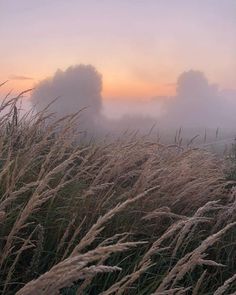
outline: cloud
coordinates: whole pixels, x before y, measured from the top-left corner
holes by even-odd
[[[14,80],[32,80],[35,78],[29,77],[18,75],[11,75],[9,78],[9,79]]]
[[[64,71],[60,70],[57,70],[53,77],[43,80],[36,86],[31,98],[33,103],[36,107],[37,110],[41,110],[49,104],[53,100],[58,97],[58,98],[51,107],[51,111],[57,113],[58,116],[64,116],[71,113],[74,113],[84,108],[87,108],[82,113],[80,120],[80,127],[83,129],[95,129],[96,121],[100,115],[102,104],[102,99],[101,95],[102,87],[102,77],[92,65],[77,65],[70,67]]]

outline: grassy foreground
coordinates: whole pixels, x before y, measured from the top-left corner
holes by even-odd
[[[0,294],[36,295],[71,294],[194,294],[236,294],[236,205],[234,183],[226,178],[224,162],[217,159],[214,155],[198,149],[183,150],[176,146],[166,146],[143,139],[118,140],[112,143],[88,144],[77,144],[79,136],[76,131],[77,114],[46,125],[47,111],[32,116],[29,114],[19,120],[14,100],[4,100],[1,106],[0,131]]]

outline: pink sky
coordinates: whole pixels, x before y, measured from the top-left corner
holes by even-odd
[[[221,88],[236,88],[236,19],[235,15],[236,7],[236,0],[177,0],[88,0],[84,1],[44,0],[39,1],[25,0],[18,1],[10,0],[0,0],[0,34],[1,38],[0,55],[0,82],[10,78],[9,87],[18,91],[31,87],[40,80],[52,75],[59,68],[64,69],[71,65],[83,63],[94,65],[103,76],[103,98],[108,99],[135,99],[144,100],[159,95],[172,95],[175,91],[175,82],[180,73],[189,69],[195,69],[203,71],[211,82],[218,83]]]

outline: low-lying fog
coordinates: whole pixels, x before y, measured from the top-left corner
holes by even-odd
[[[147,101],[131,101],[124,98],[120,100],[111,100],[102,98],[102,75],[96,71],[95,67],[88,65],[79,65],[70,67],[66,71],[58,70],[53,77],[44,80],[37,84],[32,94],[31,101],[37,110],[41,110],[54,99],[58,97],[51,107],[51,111],[55,112],[60,116],[85,108],[80,117],[80,128],[96,135],[107,134],[117,134],[129,130],[139,130],[140,133],[147,133],[155,123],[154,133],[165,138],[169,136],[173,138],[176,131],[181,127],[186,137],[190,138],[199,134],[198,142],[202,140],[206,141],[206,136],[213,140],[214,136],[217,137],[233,138],[236,133],[236,91],[228,89],[220,89],[217,84],[211,84],[203,72],[195,70],[191,70],[181,73],[176,82],[176,95],[171,97],[158,97],[153,94],[153,98],[147,97]]]

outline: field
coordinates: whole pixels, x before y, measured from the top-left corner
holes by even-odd
[[[203,150],[195,148],[183,148],[176,144],[168,146],[150,140],[146,137],[132,136],[115,140],[111,142],[82,142],[76,129],[79,114],[72,115],[54,122],[49,119],[50,115],[47,109],[37,114],[29,113],[19,118],[16,107],[17,99],[7,99],[2,102],[0,124],[0,250],[0,293],[21,295],[86,294],[102,295],[117,294],[168,294],[203,294],[207,295],[236,294],[236,213],[234,159],[225,159]]]

